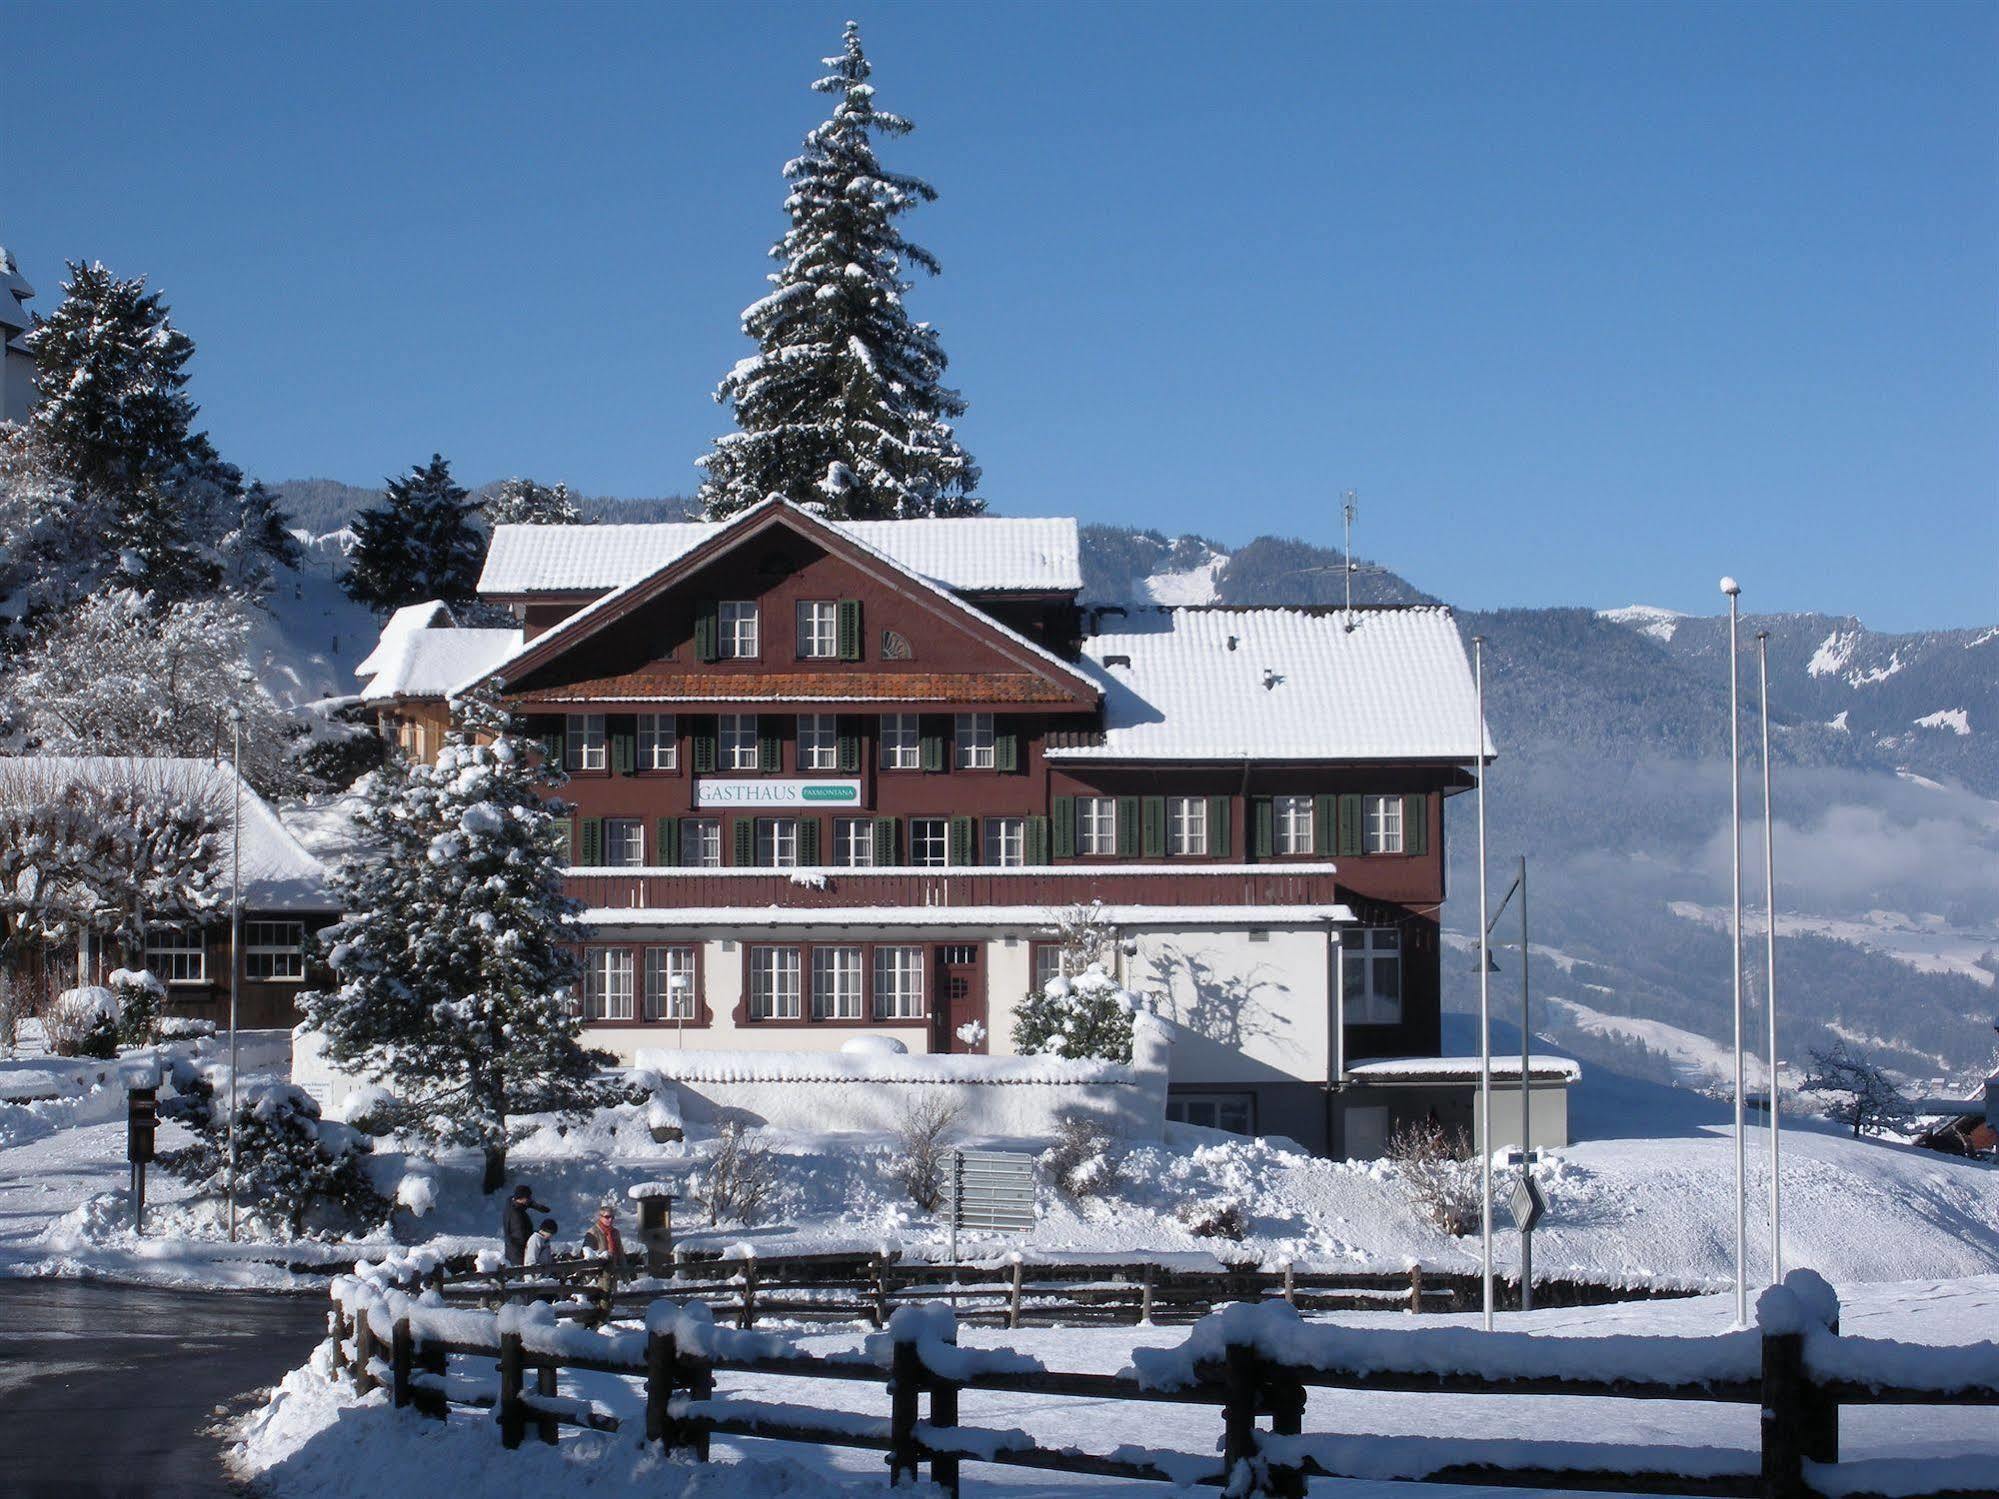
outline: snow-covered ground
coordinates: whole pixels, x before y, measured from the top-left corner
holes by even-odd
[[[754,1495],[811,1496],[880,1489],[880,1454],[720,1438],[708,1467],[647,1454],[636,1437],[643,1425],[639,1383],[615,1376],[564,1375],[562,1393],[587,1398],[624,1422],[617,1435],[565,1434],[559,1446],[503,1450],[489,1414],[459,1411],[442,1425],[391,1409],[385,1391],[355,1401],[346,1383],[330,1378],[324,1349],[238,1424],[232,1463],[281,1499],[353,1493],[507,1495],[551,1490],[732,1499]],[[1754,1406],[1542,1397],[1430,1396],[1312,1390],[1306,1407],[1305,1433],[1339,1433],[1348,1459],[1390,1465],[1411,1445],[1533,1441],[1628,1444],[1749,1454],[1756,1447],[1758,1414]],[[967,1426],[1026,1429],[1038,1444],[1105,1453],[1127,1443],[1211,1461],[1220,1418],[1213,1407],[974,1392],[963,1395],[959,1420]],[[1842,1336],[1953,1346],[1999,1338],[1999,1275],[1972,1279],[1840,1286]],[[1899,1466],[1916,1457],[1956,1459],[1968,1474],[1999,1464],[1999,1434],[1981,1409],[1868,1407],[1846,1410],[1841,1423],[1841,1464]],[[1636,1334],[1700,1339],[1727,1330],[1733,1319],[1732,1298],[1718,1297],[1502,1315],[1505,1330],[1588,1338]],[[965,1329],[963,1347],[1008,1347],[1063,1371],[1120,1373],[1140,1348],[1176,1346],[1188,1333],[1155,1328]],[[881,1418],[887,1414],[883,1389],[871,1383],[724,1376],[718,1394]],[[1137,1485],[967,1465],[976,1492],[1008,1498],[1138,1491]],[[1407,1314],[1356,1312],[1314,1321],[1358,1328],[1409,1328]],[[858,1329],[802,1336],[803,1347],[821,1353],[856,1349],[867,1335]],[[1365,1499],[1417,1493],[1398,1484],[1340,1484],[1338,1493]],[[1423,1327],[1476,1325],[1474,1317],[1423,1318]]]
[[[1941,914],[1876,909],[1847,918],[1781,910],[1776,917],[1779,936],[1814,935],[1841,940],[1882,953],[1921,972],[1957,973],[1992,987],[1999,982],[1999,975],[1979,961],[1999,949],[1999,930],[1991,926],[1970,927],[1953,923]],[[1728,908],[1681,900],[1668,903],[1674,916],[1726,930],[1732,917]],[[1761,939],[1766,923],[1762,917],[1745,913],[1745,933]]]

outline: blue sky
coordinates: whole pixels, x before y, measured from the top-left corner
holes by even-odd
[[[1742,577],[1745,608],[1850,611],[1885,629],[1999,621],[1999,8],[1988,5],[612,5],[105,5],[15,0],[0,113],[0,235],[51,303],[66,257],[152,275],[199,346],[193,391],[223,452],[265,478],[324,475],[367,484],[441,449],[470,482],[523,472],[602,494],[684,493],[727,414],[710,401],[781,226],[779,167],[825,107],[806,87],[849,12],[862,20],[883,103],[919,125],[887,158],[934,181],[942,198],[907,222],[945,267],[912,301],[939,329],[971,408],[960,427],[995,509],[1198,531],[1233,544],[1263,531],[1336,541],[1338,491],[1361,491],[1360,548],[1462,605],[1647,602],[1712,613],[1722,571]]]

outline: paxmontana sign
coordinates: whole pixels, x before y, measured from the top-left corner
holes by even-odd
[[[700,778],[695,785],[695,807],[705,809],[738,808],[790,808],[828,806],[861,806],[863,784],[857,779],[783,779],[779,778],[725,779]]]

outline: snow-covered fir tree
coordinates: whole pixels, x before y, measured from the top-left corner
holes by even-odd
[[[561,834],[539,792],[561,778],[529,753],[489,689],[455,703],[454,726],[435,766],[412,764],[373,776],[359,821],[372,847],[342,866],[337,881],[346,918],[330,932],[329,962],[339,987],[301,996],[309,1024],[324,1035],[330,1060],[386,1087],[397,1097],[397,1126],[434,1144],[477,1147],[484,1153],[486,1192],[503,1184],[508,1146],[524,1132],[527,1113],[580,1111],[602,1100],[593,1075],[608,1058],[583,1049],[580,1017],[570,999],[577,972],[566,921],[578,907],[563,893]]]
[[[485,501],[484,512],[490,525],[515,524],[547,525],[577,523],[582,513],[565,484],[559,483],[551,487],[529,478],[509,478],[499,484]]]
[[[1018,1053],[1129,1062],[1132,1058],[1133,1020],[1138,1004],[1115,978],[1120,938],[1100,902],[1073,905],[1058,913],[1054,933],[1060,949],[1060,970],[1038,991],[1030,992],[1017,1007],[1011,1039]]]
[[[283,571],[296,571],[304,557],[303,546],[291,528],[291,518],[282,508],[277,496],[258,480],[241,489],[233,508],[234,525],[220,538],[219,548],[223,563],[225,588],[246,599],[263,604],[279,582]]]
[[[934,328],[911,319],[904,302],[907,265],[938,273],[935,257],[901,235],[897,218],[936,195],[927,183],[882,167],[873,138],[907,134],[909,121],[877,109],[857,24],[848,23],[842,53],[824,60],[832,72],[812,86],[838,99],[830,119],[807,135],[802,155],[787,164],[789,230],[770,252],[781,268],[769,278],[775,289],[743,312],[742,329],[759,347],[722,380],[715,399],[732,403],[739,430],[721,438],[699,463],[708,473],[698,495],[710,519],[724,517],[773,496],[821,504],[836,518],[892,518],[979,513],[979,471],[949,425],[967,407],[962,395],[942,384],[947,362]]]
[[[356,540],[343,586],[351,598],[379,612],[434,599],[458,601],[473,597],[483,556],[483,542],[471,519],[479,508],[467,491],[453,480],[447,461],[435,453],[429,464],[414,466],[408,475],[388,480],[384,503],[363,512],[355,523]]]

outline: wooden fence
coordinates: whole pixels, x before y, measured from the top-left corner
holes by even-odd
[[[1839,1481],[1839,1410],[1850,1405],[1999,1406],[1999,1344],[1947,1349],[1838,1337],[1836,1314],[1797,1315],[1809,1298],[1793,1295],[1757,1328],[1703,1338],[1550,1336],[1457,1328],[1363,1329],[1307,1325],[1285,1307],[1237,1305],[1193,1328],[1180,1347],[1135,1351],[1132,1370],[1116,1375],[1052,1371],[1024,1355],[956,1347],[956,1320],[944,1305],[901,1307],[866,1352],[812,1355],[773,1335],[717,1326],[703,1304],[654,1301],[639,1332],[559,1325],[547,1305],[472,1312],[424,1305],[377,1283],[344,1279],[334,1287],[333,1360],[361,1393],[387,1386],[396,1407],[444,1420],[454,1405],[493,1411],[504,1447],[520,1447],[532,1425],[542,1443],[556,1443],[563,1426],[615,1432],[619,1418],[557,1388],[560,1371],[591,1371],[642,1383],[645,1440],[705,1462],[715,1434],[884,1451],[894,1485],[928,1467],[931,1479],[956,1496],[965,1461],[1140,1480],[1232,1486],[1231,1492],[1299,1498],[1309,1476],[1802,1499],[1827,1491],[1866,1493],[1865,1464]],[[1759,1449],[1320,1435],[1303,1429],[1311,1389],[1737,1403],[1761,1407]],[[961,1426],[958,1402],[965,1391],[1217,1407],[1219,1458],[1128,1446],[1105,1455],[1039,1445],[1025,1432]],[[882,1385],[885,1418],[718,1394],[719,1375]],[[1911,1496],[1910,1473],[1935,1467],[1928,1496],[1999,1495],[1999,1488],[1962,1480],[1961,1460],[1899,1458],[1894,1493]],[[450,1371],[453,1357],[497,1368],[491,1388]]]

